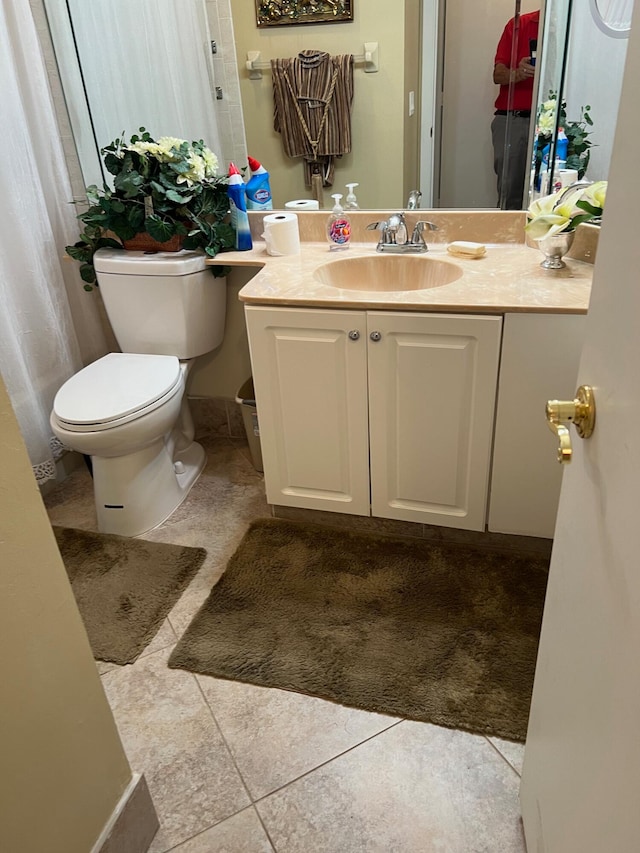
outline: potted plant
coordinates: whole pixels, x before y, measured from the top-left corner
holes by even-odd
[[[534,146],[536,187],[539,188],[538,181],[545,151],[549,151],[555,130],[557,125],[563,129],[567,139],[567,146],[566,169],[576,169],[579,181],[583,178],[587,170],[591,154],[590,149],[593,144],[589,138],[593,121],[590,114],[591,105],[580,107],[580,117],[575,121],[569,121],[567,117],[567,108],[564,100],[560,103],[558,116],[556,121],[556,111],[558,107],[556,92],[550,91],[548,99],[540,105]]]
[[[218,159],[202,141],[192,142],[172,137],[163,137],[155,141],[143,127],[138,134],[132,135],[128,143],[120,137],[102,149],[105,166],[113,178],[113,189],[105,183],[101,190],[93,184],[86,189],[89,208],[77,217],[83,226],[79,242],[65,248],[66,252],[81,264],[80,271],[86,290],[91,290],[96,281],[92,255],[101,247],[146,248],[167,251],[202,248],[211,258],[226,249],[234,248],[234,231],[225,220],[229,209],[226,176],[217,176]],[[224,275],[227,270],[223,267],[213,266],[214,275]]]
[[[571,248],[576,228],[583,223],[600,224],[604,209],[607,187],[607,181],[599,181],[591,184],[571,185],[555,193],[532,202],[527,211],[527,224],[524,231],[536,242],[546,258],[541,265],[545,269],[560,269],[564,267],[562,258]]]

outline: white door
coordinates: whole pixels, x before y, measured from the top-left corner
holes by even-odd
[[[369,516],[369,450],[368,445],[366,316],[364,312],[331,310],[272,308],[248,305],[245,310],[257,404],[267,499],[272,504]]]
[[[628,165],[635,160],[640,129],[640,112],[637,105],[637,82],[640,77],[640,25],[631,32],[604,218],[578,383],[593,385],[597,410],[593,437],[582,441],[571,427],[575,458],[564,475],[533,696],[521,789],[522,814],[529,853],[631,853],[640,850],[640,820],[637,813],[640,790],[640,551],[638,547],[640,516],[640,244],[638,237],[637,180],[629,180]]]
[[[383,517],[481,531],[485,526],[502,318],[493,316],[401,313],[395,312],[368,312],[370,456],[372,516]]]

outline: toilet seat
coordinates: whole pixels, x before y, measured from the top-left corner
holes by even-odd
[[[83,432],[107,430],[141,417],[158,408],[184,389],[183,375],[178,358],[174,356],[121,353],[110,353],[84,368],[72,377],[60,388],[54,400],[53,411],[60,425],[72,432]]]

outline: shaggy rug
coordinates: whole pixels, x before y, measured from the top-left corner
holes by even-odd
[[[54,534],[96,659],[120,664],[133,663],[158,631],[163,621],[204,560],[207,552],[203,549],[148,541],[64,527],[53,526]]]
[[[521,741],[525,740],[549,560],[453,547],[434,546],[420,541],[357,534],[275,519],[264,519],[253,523],[219,581],[172,653],[168,666],[220,677],[309,694],[370,711]]]

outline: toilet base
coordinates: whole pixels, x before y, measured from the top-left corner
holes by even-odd
[[[203,447],[196,442],[192,442],[184,449],[170,456],[165,437],[160,438],[142,449],[128,455],[108,458],[92,456],[94,493],[98,522],[100,532],[129,536],[136,536],[155,528],[168,518],[184,500],[204,468],[206,457]]]

